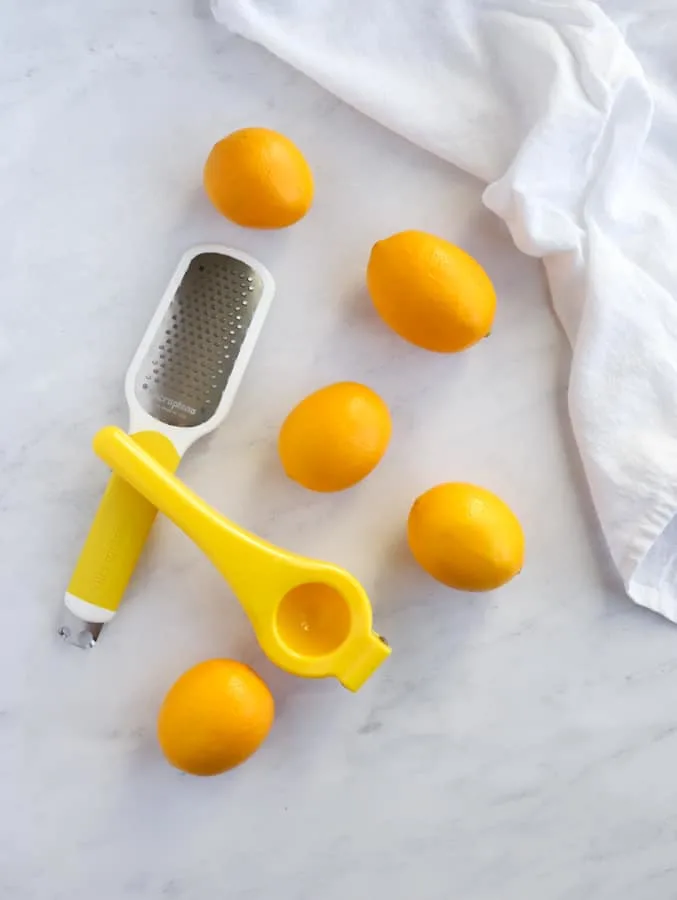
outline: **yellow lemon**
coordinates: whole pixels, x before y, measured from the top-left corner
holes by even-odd
[[[512,579],[522,569],[524,558],[524,536],[520,523],[509,507],[499,498],[485,489],[468,484],[449,483],[436,486],[420,496],[412,506],[408,521],[408,542],[415,559],[431,576],[446,585],[464,591],[483,591],[495,589]]]
[[[234,132],[220,141],[212,148],[205,165],[203,178],[206,194],[219,212],[239,225],[256,228],[284,228],[300,220],[309,210],[313,197],[313,176],[306,160],[295,144],[283,135],[265,128],[246,128]]]
[[[367,286],[375,307],[381,317],[392,329],[409,342],[428,350],[447,353],[464,350],[488,335],[491,329],[496,307],[496,295],[490,279],[480,264],[460,248],[436,236],[420,231],[403,231],[376,243],[372,249],[367,270]]]
[[[339,491],[352,486],[367,476],[376,466],[386,451],[391,435],[391,421],[388,407],[376,393],[364,385],[350,382],[341,382],[323,388],[309,395],[290,412],[281,428],[278,441],[278,449],[283,468],[289,477],[308,489],[320,492]]]
[[[240,764],[252,755],[264,741],[272,725],[274,716],[274,700],[268,688],[252,669],[237,661],[226,659],[213,659],[199,664],[185,672],[175,683],[166,696],[159,713],[157,730],[159,743],[166,758],[174,767],[191,774],[205,776],[219,774]]]

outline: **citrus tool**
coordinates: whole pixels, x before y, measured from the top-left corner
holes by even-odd
[[[130,415],[130,430],[137,442],[167,470],[175,471],[183,454],[195,441],[214,430],[222,422],[230,408],[273,297],[274,283],[266,268],[247,255],[218,245],[201,245],[186,252],[177,267],[129,367],[124,384]],[[81,647],[93,647],[104,624],[114,617],[156,516],[157,508],[130,487],[126,480],[113,475],[102,499],[65,594],[66,617],[58,632],[69,642]]]
[[[390,649],[384,640],[372,630],[372,609],[366,593],[358,581],[346,571],[334,565],[297,555],[273,545],[236,525],[209,506],[141,446],[138,440],[111,426],[100,431],[94,439],[94,450],[115,472],[184,531],[202,550],[228,582],[248,616],[263,650],[274,663],[293,674],[305,677],[335,676],[347,688],[355,692],[390,654]]]

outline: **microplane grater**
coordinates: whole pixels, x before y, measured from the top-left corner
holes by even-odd
[[[196,440],[214,430],[228,413],[272,301],[274,290],[273,278],[261,264],[244,253],[216,245],[205,245],[189,250],[180,261],[126,374],[125,391],[130,413],[129,434],[170,471],[175,471],[184,453]],[[58,630],[65,640],[82,648],[94,646],[103,626],[115,615],[154,521],[156,509],[117,475],[111,477],[65,595],[66,619]]]

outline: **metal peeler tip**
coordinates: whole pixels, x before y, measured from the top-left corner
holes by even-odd
[[[81,649],[90,649],[95,646],[101,632],[103,625],[100,623],[94,623],[82,620],[74,616],[67,610],[65,610],[65,617],[58,629],[58,633],[61,638],[68,643]]]

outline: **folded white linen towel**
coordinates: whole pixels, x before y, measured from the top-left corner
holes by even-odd
[[[677,54],[677,14],[664,2],[615,0],[602,5],[586,0],[417,0],[407,3],[372,0],[213,0],[214,15],[233,31],[258,42],[361,111],[487,183],[484,203],[507,223],[517,246],[526,253],[543,258],[555,307],[574,349],[568,401],[572,424],[602,528],[629,595],[638,603],[677,621],[677,155]]]

